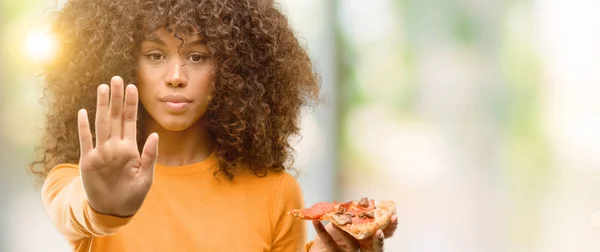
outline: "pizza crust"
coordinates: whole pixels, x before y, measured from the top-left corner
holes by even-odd
[[[309,218],[308,218],[304,215],[300,209],[294,209],[290,211],[289,210],[288,214],[299,219],[303,219],[304,220],[311,219]]]

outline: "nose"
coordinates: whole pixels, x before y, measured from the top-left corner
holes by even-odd
[[[183,87],[187,85],[187,80],[185,71],[185,67],[183,63],[180,59],[175,58],[169,62],[169,70],[167,73],[165,80],[165,84],[174,87]]]

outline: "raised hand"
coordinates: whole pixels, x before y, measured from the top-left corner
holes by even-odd
[[[138,150],[136,138],[137,130],[136,126],[138,99],[138,90],[133,84],[128,85],[124,94],[123,88],[124,84],[120,77],[116,76],[111,79],[110,90],[107,84],[99,85],[97,93],[97,108],[95,124],[96,134],[96,145],[94,149],[87,113],[85,109],[78,111],[78,125],[81,154],[79,167],[85,193],[92,209],[103,214],[125,217],[135,214],[141,206],[153,182],[154,170],[158,153],[158,134],[154,133],[150,135],[146,141],[141,156]]]

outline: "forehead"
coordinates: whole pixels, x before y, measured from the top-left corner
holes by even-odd
[[[147,34],[144,39],[145,42],[169,43],[176,43],[179,45],[183,45],[192,42],[200,41],[204,41],[204,38],[196,29],[192,31],[188,32],[173,31],[169,32],[164,28],[160,28],[152,32]]]

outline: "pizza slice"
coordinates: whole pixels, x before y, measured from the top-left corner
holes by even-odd
[[[384,230],[390,222],[391,216],[396,213],[396,207],[393,201],[377,200],[370,200],[365,197],[356,202],[356,200],[343,203],[338,203],[320,202],[315,204],[309,208],[303,209],[294,209],[288,212],[288,214],[300,219],[307,220],[323,220],[330,221],[359,240],[371,237],[379,229]]]

